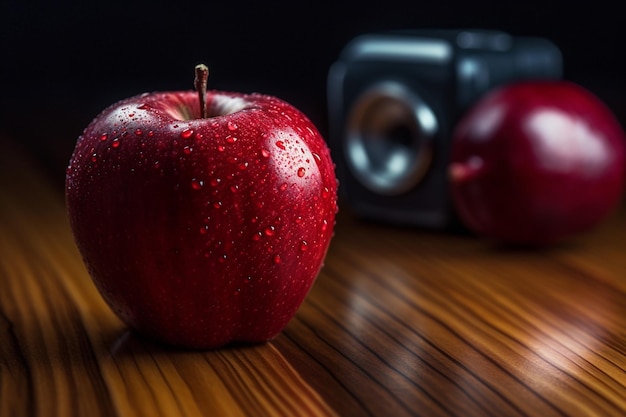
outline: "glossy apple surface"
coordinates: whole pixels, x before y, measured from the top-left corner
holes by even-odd
[[[275,337],[289,322],[307,295],[322,265],[333,234],[337,204],[337,181],[327,145],[312,122],[290,104],[268,95],[208,91],[207,96],[208,117],[201,118],[196,91],[146,94],[118,102],[97,115],[78,140],[66,175],[66,203],[75,239],[90,274],[103,297],[124,322],[145,335],[168,344],[194,348],[214,348],[233,342],[261,342]]]
[[[536,81],[512,84],[499,89],[481,99],[459,122],[453,138],[450,171],[452,197],[459,216],[468,228],[480,235],[506,243],[529,245],[549,244],[589,230],[600,222],[620,203],[625,184],[626,142],[622,128],[610,110],[595,96],[578,85],[565,81]]]

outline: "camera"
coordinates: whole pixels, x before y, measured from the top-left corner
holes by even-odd
[[[452,229],[460,227],[449,195],[447,170],[453,130],[459,119],[480,97],[495,87],[518,80],[562,78],[562,58],[559,48],[546,38],[516,37],[504,32],[487,30],[406,30],[366,34],[354,38],[346,45],[328,71],[329,148],[333,154],[340,186],[340,196],[357,216],[390,223],[436,229]]]

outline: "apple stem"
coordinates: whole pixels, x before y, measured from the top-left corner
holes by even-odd
[[[209,71],[207,66],[203,64],[198,64],[195,68],[195,72],[194,87],[198,93],[200,106],[200,110],[201,118],[207,118],[208,116],[206,100],[207,87],[207,83]]]
[[[448,171],[449,177],[452,182],[457,183],[469,182],[483,174],[486,168],[483,159],[477,156],[472,156],[464,162],[455,162],[450,164]]]

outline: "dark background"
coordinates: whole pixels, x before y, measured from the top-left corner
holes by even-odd
[[[346,43],[359,34],[390,29],[421,28],[479,28],[505,30],[514,35],[542,36],[553,40],[564,54],[565,78],[585,86],[601,98],[617,115],[623,125],[626,120],[625,79],[626,70],[625,23],[617,2],[484,1],[480,0],[459,2],[427,1],[341,2],[331,6],[314,2],[268,3],[259,1],[251,4],[228,0],[217,2],[85,2],[81,5],[65,2],[31,3],[20,0],[1,0],[0,19],[1,52],[0,135],[14,139],[34,150],[44,161],[55,179],[61,181],[76,139],[92,118],[106,106],[119,99],[147,91],[192,89],[193,65],[204,61],[210,68],[209,88],[273,94],[287,100],[303,111],[316,123],[323,134],[327,134],[326,101],[326,77],[328,69]]]

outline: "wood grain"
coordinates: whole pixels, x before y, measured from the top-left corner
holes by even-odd
[[[476,416],[625,416],[626,410],[626,213],[623,209],[593,232],[554,248],[531,251],[498,247],[473,237],[395,228],[355,220],[344,207],[324,268],[305,303],[283,333],[270,343],[197,352],[170,349],[146,341],[126,329],[105,305],[88,276],[70,235],[61,190],[47,180],[36,162],[10,143],[3,143],[0,166],[0,416]]]
[[[623,338],[624,290],[606,280],[623,280],[625,270],[616,263],[591,271],[581,267],[589,261],[587,241],[546,253],[506,250],[476,244],[464,238],[429,236],[421,241],[411,232],[386,230],[385,246],[377,239],[367,239],[367,233],[377,238],[378,227],[350,227],[350,240],[337,239],[325,271],[329,278],[320,280],[295,322],[315,331],[323,341],[350,359],[350,367],[333,375],[350,392],[358,396],[360,386],[371,380],[379,381],[374,391],[362,393],[358,403],[364,406],[362,415],[382,415],[393,406],[393,415],[410,415],[421,409],[424,415],[621,415],[626,409]],[[310,343],[287,334],[301,349]],[[331,370],[333,357],[329,352],[329,359],[324,365]],[[599,234],[593,237],[600,243],[604,236]],[[616,247],[612,252],[616,258],[621,256]],[[380,402],[368,401],[374,395]],[[606,231],[611,238],[614,229]]]

